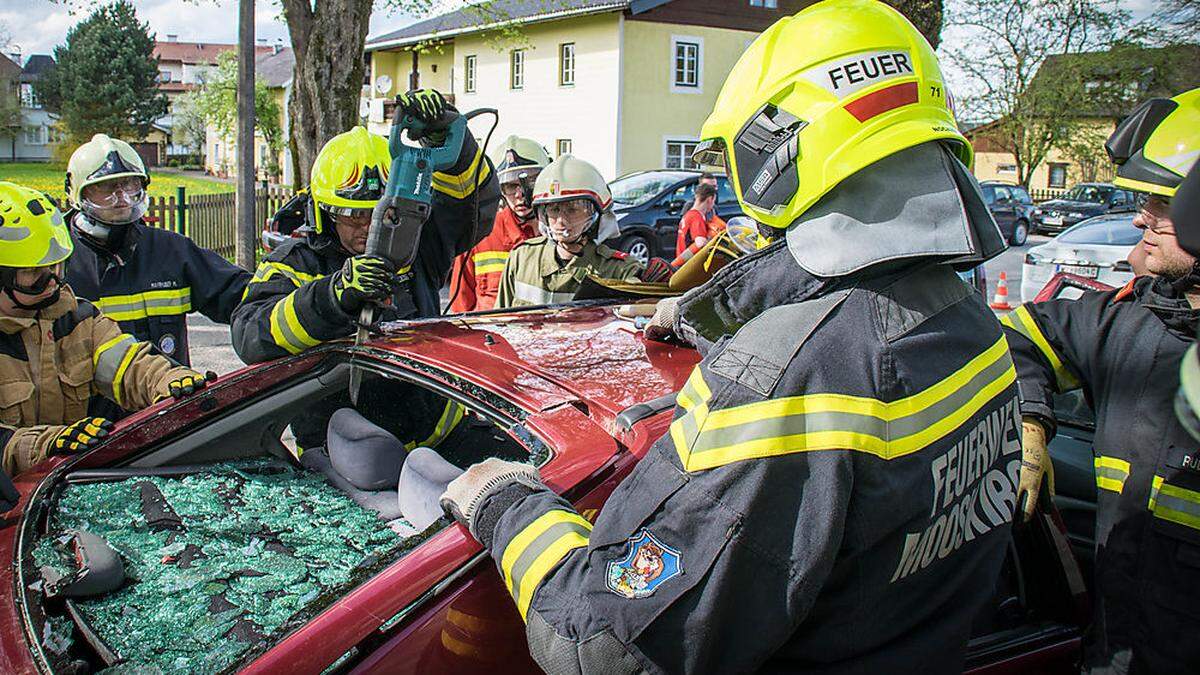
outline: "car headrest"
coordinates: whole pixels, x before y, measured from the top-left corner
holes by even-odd
[[[361,490],[390,490],[395,487],[407,453],[402,442],[389,432],[368,420],[352,408],[341,408],[331,416],[327,429],[327,451],[333,468],[352,485]]]
[[[439,502],[441,496],[450,482],[463,473],[462,469],[447,461],[432,449],[425,447],[417,447],[409,453],[401,471],[398,487],[398,497],[400,509],[403,516],[417,531],[423,531],[444,515]]]

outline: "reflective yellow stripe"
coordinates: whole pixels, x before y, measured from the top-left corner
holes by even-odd
[[[405,446],[410,450],[420,445],[425,447],[434,448],[444,441],[463,419],[466,411],[465,407],[454,401],[447,401],[443,411],[431,435],[419,444],[411,442]]]
[[[1016,374],[1003,335],[996,343],[950,376],[921,392],[894,402],[840,394],[815,394],[775,399],[709,412],[706,402],[700,403],[672,423],[672,437],[684,468],[690,472],[709,469],[741,460],[828,449],[845,449],[869,453],[886,460],[916,452],[957,429],[1016,381]]]
[[[1164,477],[1156,475],[1153,479],[1151,492],[1148,507],[1155,517],[1195,529],[1200,530],[1200,492],[1164,483]]]
[[[113,387],[114,401],[119,405],[123,405],[121,393],[122,392],[123,378],[137,351],[139,345],[135,344],[126,350],[119,367],[116,372],[112,387]]]
[[[276,276],[284,276],[298,286],[323,278],[324,275],[302,272],[284,263],[271,261],[264,261],[258,267],[243,293],[242,299],[246,299],[251,287],[255,284],[265,282]]]
[[[310,347],[318,345],[321,341],[310,336],[299,320],[295,307],[295,292],[292,292],[276,303],[271,311],[269,322],[270,332],[275,343],[292,354],[298,353]]]
[[[1097,456],[1094,461],[1097,488],[1115,492],[1119,494],[1123,491],[1123,485],[1130,472],[1130,462],[1113,457]]]
[[[126,321],[144,319],[150,316],[168,316],[188,314],[191,310],[191,295],[190,286],[178,289],[157,290],[126,295],[101,297],[94,303],[108,317],[117,321]]]
[[[507,261],[509,257],[509,252],[505,251],[491,251],[477,253],[472,256],[475,274],[479,276],[492,273],[503,273]]]
[[[501,569],[505,583],[516,602],[522,618],[526,617],[532,596],[550,570],[562,560],[571,550],[587,546],[592,525],[577,513],[563,510],[552,510],[540,516],[518,533],[505,547],[501,560]]]
[[[138,346],[138,341],[130,334],[122,333],[100,345],[93,353],[94,372],[93,377],[97,387],[106,393],[111,393],[114,401],[121,405],[122,399],[120,386],[124,373]]]
[[[1011,313],[1001,318],[1001,323],[1031,340],[1051,365],[1056,377],[1057,385],[1060,392],[1066,392],[1079,387],[1079,382],[1065,366],[1062,360],[1041,331],[1026,306],[1022,305]]]
[[[433,189],[448,195],[456,199],[464,199],[474,191],[476,182],[480,185],[485,184],[490,175],[490,168],[486,161],[479,169],[480,172],[477,180],[475,176],[476,167],[480,165],[482,158],[482,149],[477,149],[476,153],[469,166],[462,172],[458,174],[452,174],[440,172],[435,172],[432,177],[432,185]]]

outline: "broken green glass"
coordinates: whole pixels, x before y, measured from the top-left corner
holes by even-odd
[[[266,459],[214,465],[203,472],[179,477],[133,477],[113,482],[68,485],[61,495],[48,532],[33,553],[37,565],[70,565],[54,542],[68,530],[83,529],[104,538],[123,558],[128,579],[120,589],[103,597],[76,599],[76,605],[93,632],[124,662],[109,672],[211,673],[230,669],[251,653],[257,653],[419,543],[419,538],[403,539],[373,512],[363,509],[319,476]],[[56,623],[48,638],[56,648],[62,648],[61,635],[71,636]]]

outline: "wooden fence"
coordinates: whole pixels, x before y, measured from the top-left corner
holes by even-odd
[[[200,247],[212,250],[230,260],[235,258],[237,230],[235,194],[231,192],[205,195],[188,195],[184,187],[178,187],[176,195],[165,197],[150,197],[147,221],[152,225],[188,236]],[[270,216],[274,214],[292,195],[291,191],[283,187],[262,185],[256,191],[256,214],[254,228],[256,241]]]
[[[1036,203],[1038,203],[1061,197],[1067,190],[1065,189],[1030,189],[1029,192],[1031,199]]]

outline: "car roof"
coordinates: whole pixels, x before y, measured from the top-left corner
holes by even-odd
[[[385,334],[368,345],[397,356],[415,359],[460,376],[501,395],[535,409],[547,409],[573,400],[584,404],[598,421],[609,424],[624,409],[680,390],[700,356],[693,350],[645,340],[633,323],[615,316],[616,305],[585,305],[449,316],[437,319],[385,324]]]

